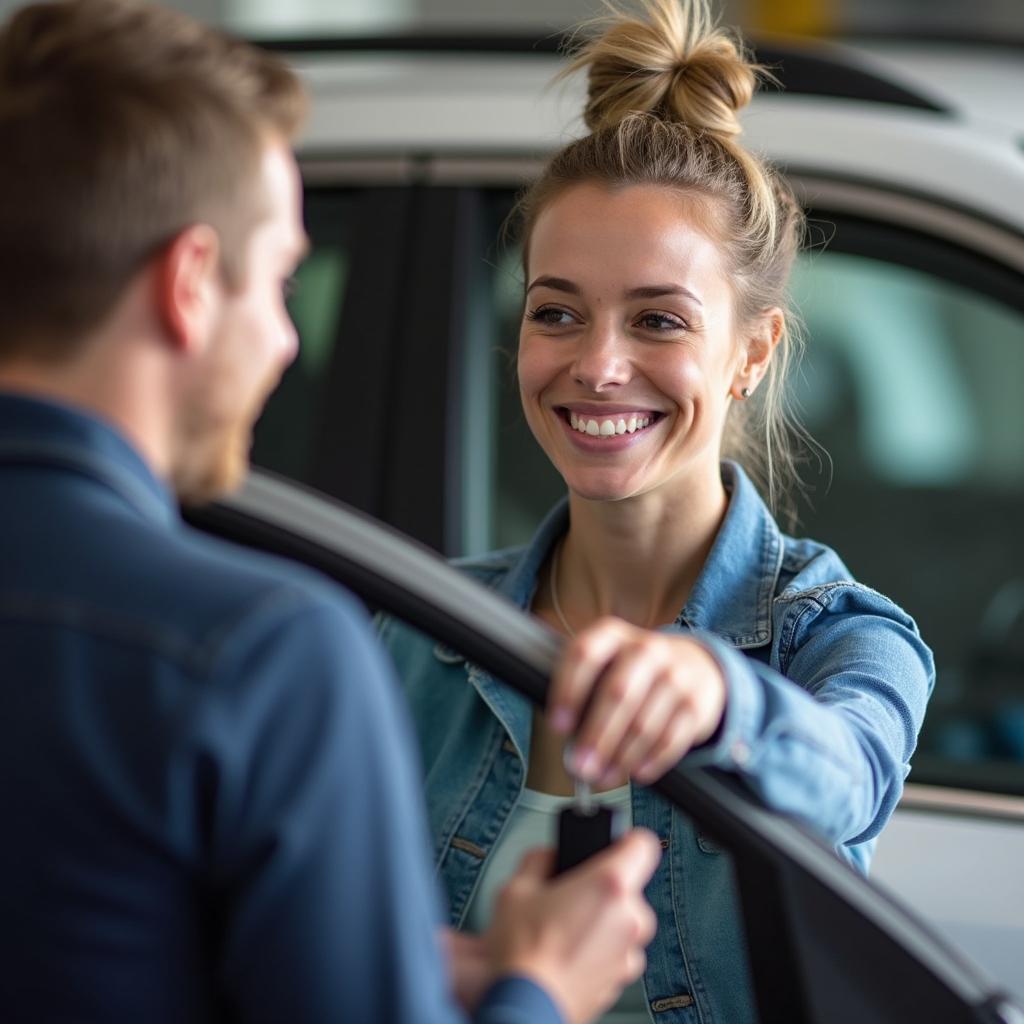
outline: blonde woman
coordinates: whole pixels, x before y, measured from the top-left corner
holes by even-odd
[[[588,779],[637,824],[654,830],[667,851],[647,892],[660,921],[642,980],[627,991],[605,1020],[742,1024],[755,1019],[737,903],[728,859],[655,794],[642,787],[680,761],[732,770],[769,806],[809,824],[855,867],[866,871],[875,842],[899,798],[933,680],[933,662],[911,619],[887,598],[859,584],[829,547],[783,534],[768,506],[780,507],[793,477],[783,382],[796,353],[786,289],[803,228],[801,211],[781,177],[742,147],[738,114],[753,96],[757,73],[734,38],[713,25],[704,1],[651,0],[640,17],[617,15],[572,64],[588,73],[587,135],[559,152],[520,203],[526,293],[517,362],[522,404],[531,431],[567,484],[568,493],[525,547],[464,564],[466,570],[564,633],[568,641],[543,714],[494,679],[391,621],[383,629],[410,698],[424,753],[435,850],[455,927],[484,932],[498,891],[526,848],[551,842],[553,819],[573,790],[563,760],[567,738],[574,738],[572,773]]]

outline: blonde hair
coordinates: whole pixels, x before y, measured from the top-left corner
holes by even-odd
[[[526,265],[531,231],[541,211],[557,196],[575,184],[594,182],[616,189],[637,185],[663,186],[698,202],[721,242],[736,297],[738,324],[748,324],[771,307],[780,307],[794,321],[787,294],[788,278],[804,234],[804,215],[790,188],[771,165],[751,154],[738,140],[741,130],[739,114],[751,99],[765,70],[749,60],[738,37],[713,23],[707,0],[644,0],[639,16],[616,11],[599,22],[604,30],[583,45],[561,76],[587,71],[588,93],[583,116],[590,133],[555,154],[540,177],[519,200],[514,213],[519,219]],[[773,510],[793,520],[792,486],[797,484],[797,438],[805,436],[787,400],[784,382],[802,347],[799,332],[786,326],[762,386],[750,401],[733,403],[724,428],[723,454],[740,462],[766,496]]]

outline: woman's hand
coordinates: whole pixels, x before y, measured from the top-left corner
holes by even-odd
[[[654,632],[608,616],[592,624],[568,643],[556,668],[548,699],[548,716],[553,729],[564,735],[574,735],[576,775],[606,788],[632,778],[642,784],[650,783],[674,766],[687,751],[711,737],[722,719],[726,700],[726,684],[717,662],[700,642],[686,636]]]

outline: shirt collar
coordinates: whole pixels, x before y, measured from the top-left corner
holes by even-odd
[[[136,449],[112,426],[87,411],[41,397],[0,392],[0,465],[13,463],[60,468],[87,476],[106,486],[144,517],[169,525],[179,519],[177,503],[168,486],[157,478]]]
[[[722,480],[730,497],[727,512],[706,562],[676,623],[714,633],[737,647],[760,647],[771,640],[771,605],[782,563],[783,541],[781,532],[749,478],[738,464],[725,460],[721,467]],[[540,568],[557,541],[569,527],[568,499],[563,497],[545,517],[530,542],[511,567],[497,589],[521,608],[528,608],[532,600]]]

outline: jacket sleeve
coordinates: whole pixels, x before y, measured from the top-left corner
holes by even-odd
[[[735,771],[767,806],[796,817],[846,852],[849,859],[866,866],[853,848],[879,834],[898,802],[934,681],[933,659],[911,619],[887,598],[859,584],[835,583],[777,599],[774,620],[780,672],[744,654],[712,635],[698,634],[717,659],[727,680],[727,705],[722,725],[711,743],[688,754],[686,764],[711,765]]]
[[[429,866],[427,837],[413,739],[386,660],[373,640],[368,623],[354,606],[332,596],[283,615],[273,611],[246,624],[218,665],[219,710],[206,727],[210,749],[218,751],[216,778],[206,777],[214,885],[221,923],[219,988],[225,993],[234,1019],[253,1022],[373,1021],[377,1024],[450,1024],[466,1020],[449,995],[437,934],[441,908]],[[541,989],[525,979],[507,978],[492,987],[474,1019],[480,1024],[561,1023],[553,1003]]]

